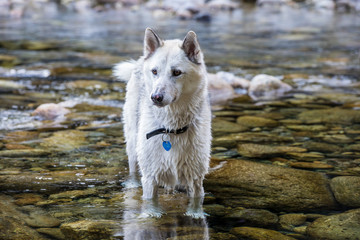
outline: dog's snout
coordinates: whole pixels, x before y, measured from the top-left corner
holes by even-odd
[[[157,104],[162,102],[164,97],[163,94],[159,93],[160,94],[152,94],[151,97],[152,101]]]

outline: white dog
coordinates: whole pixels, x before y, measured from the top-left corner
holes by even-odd
[[[202,210],[202,203],[204,194],[203,185],[204,176],[208,172],[211,147],[211,113],[208,95],[207,73],[202,53],[196,35],[193,31],[188,32],[184,40],[168,40],[164,41],[151,29],[147,28],[145,32],[144,47],[144,55],[138,61],[122,62],[115,66],[114,75],[121,79],[128,81],[126,97],[124,108],[124,128],[130,175],[133,180],[138,163],[140,171],[143,190],[143,198],[147,205],[143,211],[142,215],[160,217],[162,213],[156,204],[157,200],[157,191],[159,186],[171,189],[178,186],[186,189],[190,199],[188,210],[186,214],[195,218],[204,218],[205,215]],[[131,185],[132,181],[127,181],[127,186]]]

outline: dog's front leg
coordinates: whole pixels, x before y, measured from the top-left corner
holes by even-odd
[[[204,197],[203,180],[201,179],[196,179],[193,184],[192,186],[188,186],[188,189],[187,189],[190,199],[187,211],[185,214],[186,215],[196,219],[203,219],[209,214],[206,214],[203,210],[202,204],[203,204]]]
[[[149,177],[145,177],[143,176],[141,180],[142,180],[143,190],[143,197],[142,212],[140,216],[140,218],[156,217],[158,218],[162,216],[163,212],[158,203],[158,185],[154,179],[155,178]]]

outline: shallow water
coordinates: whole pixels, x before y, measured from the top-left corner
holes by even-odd
[[[13,215],[10,226],[23,226],[27,234],[50,239],[176,239],[242,239],[234,227],[248,226],[275,230],[297,239],[311,239],[304,230],[315,218],[314,213],[328,215],[359,207],[358,203],[319,203],[318,207],[301,208],[291,202],[282,204],[280,200],[259,191],[258,198],[266,198],[261,202],[246,200],[255,190],[243,191],[235,180],[242,172],[228,175],[229,185],[224,184],[221,176],[210,174],[205,185],[206,195],[204,209],[211,215],[205,220],[194,220],[182,215],[186,211],[187,199],[183,192],[160,193],[160,204],[168,214],[160,219],[138,219],[142,204],[141,189],[124,190],[121,185],[127,175],[127,158],[125,153],[121,119],[125,84],[114,80],[111,74],[112,65],[127,58],[136,58],[141,54],[144,29],[150,25],[166,38],[182,38],[189,29],[193,29],[197,34],[205,54],[209,72],[228,71],[248,79],[257,74],[265,73],[280,77],[295,89],[282,99],[261,102],[252,100],[243,94],[214,112],[213,135],[213,165],[226,170],[227,162],[247,160],[281,168],[285,177],[288,169],[304,169],[309,172],[324,173],[327,180],[339,176],[360,176],[360,111],[359,89],[360,64],[359,60],[360,16],[353,14],[336,14],[332,12],[289,8],[272,11],[245,8],[230,12],[214,13],[211,23],[170,19],[158,19],[145,10],[78,14],[63,14],[50,17],[40,16],[24,19],[0,19],[0,186],[2,202],[17,213],[2,212],[2,216]],[[52,120],[44,120],[31,114],[36,107],[44,103],[58,103],[70,109],[70,113]],[[277,219],[287,213],[304,213],[307,219],[295,228],[285,228]],[[257,211],[236,217],[231,214],[247,209],[262,209],[276,219],[268,222],[247,216],[252,214],[266,218]],[[45,216],[56,222],[48,227],[49,220],[41,221]],[[35,224],[30,221],[34,219],[41,223]],[[286,179],[278,185],[286,184]]]

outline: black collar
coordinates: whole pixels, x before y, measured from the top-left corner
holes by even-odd
[[[171,129],[173,130],[169,130],[165,128],[163,128],[157,129],[153,131],[146,134],[146,139],[148,139],[159,134],[171,133],[176,134],[180,134],[186,132],[189,126],[187,124],[185,127],[175,130]]]

